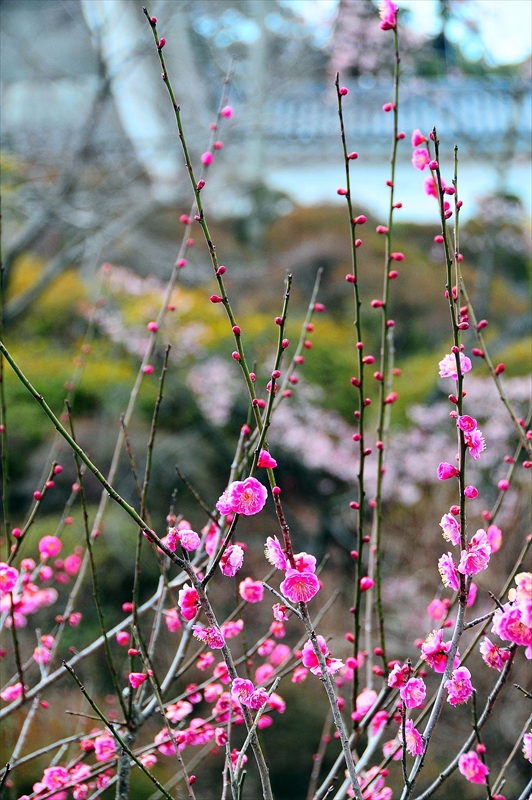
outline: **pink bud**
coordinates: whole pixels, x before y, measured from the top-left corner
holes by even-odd
[[[443,243],[444,239],[443,235],[439,234],[434,237],[434,242],[437,243]]]
[[[348,193],[347,189],[341,187],[337,189],[337,194],[341,196],[346,196]]]
[[[272,494],[275,496],[279,496],[281,493],[281,491],[280,487],[276,486],[275,485],[272,489]]]
[[[187,264],[187,260],[183,258],[179,259],[178,259],[176,263],[176,267],[180,268],[184,268]]]
[[[223,298],[217,295],[212,295],[210,298],[211,303],[215,304],[223,302]]]
[[[161,50],[166,44],[166,40],[164,37],[159,40],[158,45],[159,50]]]
[[[374,586],[374,582],[371,578],[367,577],[364,577],[360,579],[360,588],[361,592],[365,592],[372,588]]]
[[[157,322],[153,321],[152,321],[148,323],[147,328],[149,331],[153,332],[157,332],[158,328],[158,326]]]
[[[348,159],[351,160],[356,160],[358,157],[358,153],[356,152],[352,152],[348,154]]]
[[[392,280],[397,278],[399,274],[398,271],[394,270],[391,270],[388,274],[389,279],[393,279]]]
[[[383,301],[378,299],[375,299],[371,301],[371,307],[374,308],[380,308],[384,306],[384,302]]]
[[[368,218],[364,215],[357,215],[359,216],[355,217],[353,221],[355,225],[361,225],[366,223],[367,219]]]
[[[488,325],[488,321],[485,319],[483,319],[479,321],[477,325],[477,330],[481,330],[487,326]]]
[[[236,325],[232,327],[232,332],[236,335],[240,335],[241,333],[241,328],[237,325]]]
[[[345,87],[341,87],[339,90],[339,94],[342,96],[343,96],[347,95],[349,90]]]
[[[223,149],[223,142],[219,141],[215,141],[213,145],[213,146],[215,150],[219,150]]]
[[[473,499],[477,497],[478,497],[478,491],[475,486],[469,485],[471,486],[466,486],[464,490],[464,495],[469,499]]]
[[[385,112],[389,112],[395,109],[395,104],[391,102],[388,102],[382,106],[382,110]]]
[[[213,160],[213,154],[209,151],[206,152],[201,155],[201,160],[203,164],[207,166],[211,164]]]
[[[404,259],[404,254],[399,252],[395,252],[390,254],[390,257],[389,255],[390,260],[399,261],[403,261]]]
[[[503,479],[498,482],[498,487],[500,491],[506,491],[509,489],[510,485],[509,481],[507,479]]]
[[[179,220],[182,224],[187,225],[190,223],[190,217],[186,214],[182,214],[179,219]]]
[[[205,184],[205,180],[201,179],[203,180],[199,180],[197,184],[197,190],[200,191],[204,188]]]
[[[42,498],[42,493],[39,491],[35,491],[33,494],[34,498],[36,501],[40,501]]]
[[[505,371],[505,367],[504,363],[500,363],[496,366],[495,370],[495,374],[498,375]]]
[[[149,375],[153,373],[154,372],[154,368],[152,365],[148,364],[143,367],[143,373],[147,375]]]
[[[220,113],[222,117],[228,118],[228,119],[232,117],[233,113],[233,109],[230,105],[226,105],[228,106],[223,107]]]
[[[383,235],[388,233],[389,231],[388,227],[387,227],[383,225],[378,225],[376,228],[376,232],[379,234]]]
[[[237,351],[233,351],[232,353],[232,357],[235,361],[239,362],[241,360],[241,356],[240,355]]]
[[[347,274],[345,277],[346,281],[354,284],[356,281],[356,279],[354,275],[352,274]]]
[[[223,265],[220,265],[216,271],[216,274],[220,276],[224,275],[226,272],[227,271],[225,266]]]
[[[286,338],[282,340],[282,348],[284,349],[288,348],[290,343],[288,339]]]
[[[437,160],[431,160],[428,165],[428,167],[432,170],[436,170],[438,167],[439,166]]]

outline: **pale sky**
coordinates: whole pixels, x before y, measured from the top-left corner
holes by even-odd
[[[448,34],[450,39],[460,43],[467,57],[474,59],[482,56],[482,44],[489,62],[493,64],[503,64],[521,61],[531,54],[532,46],[532,0],[466,0],[459,11],[464,22],[456,22],[449,26]],[[394,0],[400,8],[408,9],[411,14],[411,24],[419,33],[433,34],[438,31],[439,25],[437,10],[437,0]],[[286,4],[305,17],[309,23],[321,26],[329,26],[334,17],[338,0],[285,0]],[[467,22],[472,22],[478,25],[480,36],[475,36],[468,27]]]

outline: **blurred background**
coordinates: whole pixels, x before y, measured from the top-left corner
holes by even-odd
[[[208,146],[221,95],[227,91],[235,114],[217,132],[223,145],[208,170],[204,201],[219,259],[228,268],[227,285],[263,395],[270,372],[287,271],[294,276],[287,329],[292,345],[297,341],[318,269],[324,270],[319,297],[328,310],[318,316],[292,398],[280,406],[270,436],[296,547],[329,559],[323,578],[327,590],[349,583],[354,523],[348,511],[356,470],[352,441],[353,373],[352,295],[343,277],[350,269],[349,231],[344,202],[335,192],[344,182],[334,83],[336,71],[350,91],[345,106],[349,147],[360,154],[352,169],[354,208],[368,217],[359,254],[367,351],[378,353],[379,317],[367,302],[380,294],[384,246],[374,227],[386,223],[392,122],[381,106],[392,99],[392,35],[379,30],[378,6],[369,0],[158,0],[147,6],[167,44],[164,51],[195,165]],[[134,378],[147,346],[146,324],[157,316],[184,230],[178,218],[190,210],[191,193],[150,30],[139,3],[128,0],[3,0],[1,8],[3,289],[5,341],[28,376],[58,414],[77,369],[80,377],[74,400],[78,436],[98,466],[107,469]],[[434,624],[425,611],[439,583],[435,562],[443,550],[438,524],[452,497],[435,479],[435,466],[453,446],[446,397],[450,388],[437,377],[437,363],[451,346],[442,254],[432,239],[439,230],[436,202],[423,192],[423,175],[411,166],[411,130],[439,130],[444,178],[451,182],[454,144],[459,144],[459,192],[464,202],[460,239],[465,279],[479,318],[488,318],[487,339],[494,362],[505,361],[507,390],[520,415],[526,416],[530,394],[531,5],[521,0],[405,0],[399,4],[402,78],[399,123],[406,136],[398,151],[395,250],[406,253],[392,297],[397,377],[385,487],[386,594],[391,657],[412,656],[412,640],[425,637]],[[129,435],[141,470],[165,343],[173,346],[155,453],[150,510],[160,528],[173,501],[198,531],[206,517],[174,472],[177,463],[211,508],[224,487],[238,432],[248,415],[239,370],[230,358],[233,337],[220,309],[207,301],[215,288],[208,253],[198,230],[171,300],[175,308],[162,325],[153,376],[144,380]],[[22,522],[48,459],[53,432],[37,406],[8,370],[6,374],[11,524]],[[304,797],[325,709],[309,701],[311,688],[281,684],[288,711],[263,735],[277,762],[271,773],[279,799]],[[491,507],[516,435],[479,359],[475,361],[469,391],[470,413],[478,419],[489,447],[470,475],[482,493],[471,509],[481,527],[481,510]],[[135,531],[114,509],[106,515],[99,545],[109,622],[120,619],[117,607],[130,596]],[[487,576],[479,576],[478,613],[490,608],[487,590],[499,591],[528,531],[530,493],[520,470],[498,519],[505,541]],[[499,702],[508,709],[486,729],[496,769],[504,760],[525,717],[517,699],[507,692]],[[58,444],[64,470],[35,527],[35,537],[53,532],[76,475],[71,455]],[[345,590],[325,620],[338,656],[348,656],[350,590]],[[261,526],[245,525],[249,574],[264,571],[263,538],[277,530],[272,507]],[[439,753],[455,741],[457,724],[469,731],[469,712],[444,711]],[[124,456],[115,485],[123,496],[135,503],[135,482]],[[527,763],[518,755],[509,774],[510,788],[521,786]],[[159,574],[155,561],[143,570],[143,593],[150,595]],[[43,773],[37,765],[15,784],[20,794]],[[73,548],[82,532],[79,510],[65,537]],[[478,693],[489,692],[493,675],[480,663]],[[248,622],[262,631],[269,613],[252,609]],[[86,588],[87,637],[97,629]],[[458,775],[453,796],[475,797]],[[218,786],[220,763],[213,757],[212,786]],[[87,482],[91,503],[98,503],[98,485]],[[376,479],[370,464],[367,489],[370,495]],[[434,775],[442,763],[436,755],[428,770]],[[221,81],[234,68],[229,89]]]

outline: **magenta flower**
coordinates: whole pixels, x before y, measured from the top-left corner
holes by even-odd
[[[226,489],[222,494],[216,504],[216,507],[222,515],[226,515],[232,513],[233,509],[231,495],[232,489],[235,485],[236,482],[232,482]]]
[[[202,641],[206,642],[211,649],[220,649],[224,647],[225,642],[224,637],[220,630],[214,626],[204,627],[200,625],[193,625],[192,630],[195,637]]]
[[[446,553],[441,556],[438,562],[438,567],[444,587],[448,587],[456,591],[460,588],[460,582],[457,568],[451,553]]]
[[[470,433],[465,434],[464,438],[467,446],[472,457],[478,460],[480,458],[480,454],[484,451],[486,446],[484,438],[480,430],[476,429]]]
[[[274,667],[278,667],[283,663],[288,660],[291,654],[291,648],[283,644],[279,644],[274,647],[271,652],[269,658],[270,662]]]
[[[196,550],[199,546],[201,541],[200,537],[197,533],[192,530],[186,529],[182,530],[178,530],[177,535],[183,549],[187,551],[192,551]]]
[[[133,689],[136,689],[144,683],[147,679],[149,675],[142,673],[130,673],[128,677],[129,682]]]
[[[435,179],[431,173],[424,179],[423,184],[424,192],[429,196],[431,196],[437,199],[438,197],[438,188],[437,183]]]
[[[428,151],[424,148],[417,148],[413,151],[412,158],[412,163],[415,168],[421,171],[423,171],[429,162],[430,158]]]
[[[488,666],[497,670],[501,671],[504,665],[510,657],[510,653],[506,650],[500,648],[493,644],[489,638],[485,636],[479,647],[480,652],[484,661]]]
[[[255,689],[252,681],[238,678],[233,680],[231,688],[231,695],[242,705],[249,707],[251,697]]]
[[[233,545],[228,545],[220,560],[220,568],[223,574],[227,576],[234,577],[243,565],[244,555],[244,550],[240,545],[235,544]]]
[[[463,415],[458,417],[457,423],[459,428],[465,433],[469,433],[475,430],[477,426],[477,421],[473,418],[467,415]]]
[[[444,378],[450,377],[457,381],[457,373],[456,358],[453,352],[450,354],[446,354],[443,359],[439,363],[439,377]],[[461,374],[463,375],[472,369],[471,360],[460,351],[459,357]]]
[[[444,514],[440,522],[440,526],[442,529],[442,533],[443,537],[454,545],[458,545],[460,542],[460,526],[456,518],[451,514]]]
[[[200,604],[199,596],[197,590],[189,584],[185,584],[183,588],[179,592],[178,603],[181,613],[186,620],[191,620],[195,617]]]
[[[458,568],[458,572],[467,575],[475,574],[487,568],[491,554],[491,550],[486,532],[480,528],[468,544],[467,550],[461,550],[461,559]]]
[[[485,779],[489,772],[488,767],[484,764],[475,751],[470,751],[459,756],[458,768],[461,774],[470,782],[478,784],[485,784]]]
[[[316,558],[313,556],[305,552],[300,552],[302,553],[295,554],[294,557],[296,568],[299,572],[310,572],[314,573],[316,570]]]
[[[253,581],[252,578],[248,577],[239,584],[239,594],[244,600],[250,603],[257,603],[262,601],[263,597],[264,587],[260,581]]]
[[[419,129],[415,129],[412,134],[412,140],[411,138],[412,147],[416,148],[416,147],[427,142],[427,138],[423,135]]]
[[[280,589],[283,595],[291,601],[295,603],[302,602],[307,602],[316,595],[320,588],[319,580],[313,572],[302,572],[288,568],[285,579],[280,585]]]
[[[253,710],[257,710],[263,707],[269,700],[267,692],[264,688],[258,688],[251,695],[249,703],[249,707]]]
[[[440,620],[444,618],[448,609],[449,604],[436,598],[430,602],[427,608],[427,612],[432,619],[436,620]]]
[[[424,701],[426,694],[426,687],[422,678],[410,678],[405,685],[400,688],[400,695],[405,705],[407,709],[419,707]]]
[[[261,511],[266,501],[267,495],[267,490],[257,479],[250,477],[243,481],[234,481],[225,491],[219,499],[216,505],[217,509],[224,515],[232,512],[248,516],[253,515]]]
[[[41,556],[41,561],[49,557],[54,557],[58,555],[62,546],[61,540],[55,536],[48,535],[41,538],[38,545]]]
[[[42,781],[37,784],[33,787],[35,791],[41,793],[43,789],[52,790],[60,789],[68,783],[69,783],[69,776],[68,771],[64,768],[59,766],[55,766],[44,769]],[[34,787],[36,786],[40,787],[37,789]]]
[[[22,695],[22,684],[19,682],[7,687],[0,693],[0,697],[6,702],[10,702],[16,699]]]
[[[304,645],[302,653],[302,662],[303,666],[308,668],[313,674],[321,676],[321,669],[311,641],[309,640]],[[344,666],[342,660],[330,657],[330,652],[323,636],[319,635],[317,637],[318,646],[325,658],[327,673],[332,674],[338,672]]]
[[[500,549],[502,542],[502,530],[493,524],[488,527],[486,532],[487,534],[492,554],[496,552]]]
[[[510,604],[505,604],[502,610],[498,609],[493,618],[492,632],[504,640],[513,642],[518,645],[526,646],[525,656],[530,659],[532,656],[532,627],[525,624],[522,618],[523,614],[521,608],[513,606]]]
[[[241,633],[244,627],[244,622],[241,618],[240,620],[230,621],[222,624],[221,629],[222,635],[227,639],[234,638]]]
[[[459,667],[453,671],[451,678],[445,682],[445,687],[448,692],[447,701],[454,706],[466,703],[469,699],[474,691],[471,681],[471,674],[466,667]]]
[[[273,468],[277,467],[277,463],[275,459],[271,456],[269,452],[263,449],[262,448],[258,459],[257,466],[263,468]]]
[[[0,562],[0,595],[4,593],[6,594],[12,591],[16,584],[18,576],[18,571],[4,562]]]
[[[412,756],[417,756],[422,754],[424,749],[424,740],[420,733],[416,729],[412,720],[408,719],[405,724],[405,730],[406,748]],[[402,742],[402,733],[399,729],[399,738]]]
[[[355,703],[355,712],[350,716],[357,721],[361,720],[371,709],[377,700],[377,694],[375,690],[365,687],[357,697]]]
[[[444,673],[447,665],[447,655],[451,647],[451,642],[443,642],[443,630],[439,629],[431,632],[421,647],[421,659],[426,661],[437,673]],[[453,667],[458,667],[460,662],[460,657],[457,651],[454,661]]]
[[[449,463],[445,462],[440,462],[439,466],[438,464],[437,475],[438,479],[442,481],[450,479],[459,475],[459,470],[453,465]]]
[[[395,29],[397,23],[396,19],[397,7],[391,0],[382,0],[380,6],[379,13],[381,20],[379,27],[383,30]]]
[[[532,762],[532,732],[528,733],[525,733],[523,737],[523,744],[522,751],[525,758],[531,762]]]
[[[287,566],[287,560],[277,536],[267,538],[264,550],[266,558],[271,565],[281,570],[285,570]]]
[[[105,761],[112,757],[116,751],[116,745],[115,740],[109,733],[103,733],[94,739],[94,750],[96,761]]]
[[[272,606],[272,610],[274,618],[274,620],[281,623],[287,621],[289,618],[286,612],[287,610],[286,606],[279,603],[277,603]]]
[[[403,687],[406,683],[409,672],[409,667],[406,665],[402,666],[399,664],[395,664],[393,668],[388,677],[388,686],[394,688],[398,688]]]

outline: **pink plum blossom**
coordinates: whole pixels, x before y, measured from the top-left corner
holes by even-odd
[[[6,702],[10,702],[16,699],[22,695],[22,684],[19,682],[7,687],[0,693],[0,697]]]
[[[63,767],[55,766],[44,769],[42,780],[33,786],[34,791],[38,793],[42,792],[44,790],[55,790],[64,787],[69,781],[69,776],[67,770]]]
[[[290,658],[291,652],[291,648],[284,644],[277,644],[274,648],[270,654],[270,660],[271,664],[275,667],[279,666]]]
[[[452,589],[456,592],[460,587],[460,582],[457,567],[452,557],[452,553],[446,553],[441,556],[438,562],[438,567],[441,577],[444,586]]]
[[[412,158],[412,163],[415,168],[421,171],[423,171],[429,162],[430,158],[429,154],[426,148],[417,148],[413,151]]]
[[[190,621],[196,616],[200,603],[198,591],[189,584],[185,584],[179,592],[178,599],[178,603],[181,613],[185,619]]]
[[[457,467],[447,462],[440,462],[439,466],[438,464],[437,475],[438,479],[442,481],[450,479],[459,475],[459,471]]]
[[[400,688],[400,695],[405,704],[406,708],[415,708],[420,706],[424,701],[426,694],[426,687],[422,678],[410,678],[405,685]]]
[[[486,532],[480,528],[468,544],[467,550],[461,550],[461,559],[458,568],[458,572],[467,575],[475,574],[487,568],[491,554],[491,550]]]
[[[373,707],[377,699],[377,694],[375,690],[365,687],[357,697],[355,703],[355,712],[358,720],[362,719]]]
[[[479,459],[481,454],[485,449],[486,446],[484,438],[480,430],[476,429],[470,433],[464,434],[464,439],[467,446],[472,457],[477,460]]]
[[[398,688],[403,687],[406,683],[410,669],[407,665],[395,664],[388,677],[388,686],[394,688]]]
[[[277,622],[286,622],[289,618],[286,612],[287,610],[286,606],[279,603],[277,603],[272,606],[272,611],[274,618]]]
[[[130,673],[128,677],[129,682],[133,689],[136,689],[144,683],[148,679],[148,675],[144,673]]]
[[[405,732],[406,748],[412,756],[417,756],[422,754],[424,749],[424,740],[420,733],[416,729],[412,720],[408,719],[405,723]],[[399,737],[402,742],[402,733],[399,729]]]
[[[386,710],[381,710],[376,713],[371,722],[371,737],[377,736],[380,732],[384,728],[388,721],[388,714]]]
[[[251,697],[255,689],[254,684],[249,680],[238,678],[233,680],[231,688],[231,695],[241,703],[239,704],[249,707]]]
[[[248,577],[239,583],[239,593],[243,600],[249,603],[258,603],[262,601],[264,589],[263,584],[259,581],[255,581],[250,577]]]
[[[531,762],[532,762],[532,731],[529,733],[525,733],[523,737],[523,744],[522,751],[525,758]]]
[[[192,530],[187,529],[183,530],[179,529],[177,535],[183,549],[190,552],[196,550],[199,546],[201,541],[200,537],[197,533]]]
[[[488,527],[486,532],[487,534],[492,554],[496,552],[500,549],[502,542],[502,530],[493,524]]]
[[[165,620],[167,627],[170,632],[174,632],[180,629],[182,625],[178,612],[176,608],[172,608],[164,612]]]
[[[267,495],[267,490],[255,477],[250,477],[243,481],[234,481],[225,491],[220,498],[216,505],[221,514],[225,515],[231,512],[248,516],[253,515],[261,511],[266,501]]]
[[[287,569],[285,580],[280,585],[280,589],[283,595],[294,603],[303,602],[307,602],[315,596],[320,588],[320,584],[316,575],[312,572],[302,572],[292,569]]]
[[[255,680],[257,684],[264,684],[274,675],[275,669],[273,665],[269,663],[266,663],[257,668],[255,672]]]
[[[312,673],[319,676],[321,675],[321,670],[318,659],[314,651],[312,641],[308,640],[304,645],[302,653],[302,665],[309,668]],[[344,666],[342,660],[330,657],[330,652],[323,636],[318,635],[317,640],[319,648],[324,656],[327,672],[331,674],[338,672]]]
[[[439,377],[444,378],[450,377],[456,381],[458,376],[457,371],[456,357],[453,352],[445,355],[443,359],[439,363]],[[460,370],[462,375],[470,371],[472,368],[471,360],[461,352],[459,354]]]
[[[493,644],[489,638],[485,636],[479,647],[480,652],[484,661],[488,666],[497,670],[501,671],[504,665],[510,659],[510,653],[506,650],[500,648]]]
[[[440,522],[440,526],[442,529],[442,533],[443,537],[454,545],[458,545],[460,542],[460,526],[456,518],[451,514],[444,514]]]
[[[220,649],[224,647],[225,642],[224,637],[219,629],[213,626],[205,627],[198,625],[194,625],[192,628],[194,636],[200,640],[206,642],[211,649]]]
[[[244,627],[244,622],[241,618],[240,620],[234,620],[226,622],[221,625],[221,631],[225,639],[229,639],[234,638],[241,633]]]
[[[532,627],[525,624],[522,619],[522,610],[508,603],[503,606],[503,609],[497,609],[493,618],[492,632],[504,640],[513,642],[518,645],[526,647],[525,656],[530,659],[532,656]]]
[[[427,606],[427,611],[429,615],[432,619],[436,620],[440,620],[444,618],[448,610],[448,606],[445,602],[436,598]]]
[[[130,639],[130,634],[126,631],[119,631],[116,635],[117,642],[120,646],[125,647],[129,645]]]
[[[438,186],[434,176],[431,174],[424,179],[423,184],[424,193],[437,199],[438,197]]]
[[[41,538],[38,545],[41,556],[41,561],[49,557],[54,557],[58,555],[62,546],[61,540],[54,536],[49,536],[49,535]]]
[[[268,562],[273,566],[281,570],[286,570],[287,566],[287,560],[277,536],[272,537],[267,537],[267,538],[264,550],[265,556]]]
[[[189,701],[182,700],[170,705],[166,709],[166,717],[174,724],[181,721],[193,711],[193,706]]]
[[[412,134],[412,140],[411,138],[412,147],[417,147],[422,144],[427,142],[427,138],[423,135],[419,129],[415,129]]]
[[[443,642],[443,630],[439,629],[431,632],[421,647],[421,659],[426,661],[437,673],[444,673],[447,665],[447,655],[451,647],[451,642]],[[460,662],[458,651],[455,657],[453,666],[457,668]]]
[[[386,30],[395,29],[397,22],[396,18],[397,10],[397,6],[390,0],[382,0],[379,10],[379,14],[381,19],[379,26],[382,30]]]
[[[485,779],[489,772],[488,767],[484,764],[475,751],[470,751],[459,756],[458,767],[461,774],[470,782],[478,784],[485,784]]]
[[[6,562],[0,562],[0,594],[11,592],[15,587],[19,574],[17,569],[8,565]]]
[[[64,563],[64,570],[67,574],[72,576],[78,573],[82,563],[82,559],[78,553],[73,553],[65,558]]]
[[[223,574],[233,578],[243,565],[244,555],[244,550],[239,544],[229,544],[220,560],[220,568]]]
[[[474,690],[471,681],[471,672],[465,667],[459,667],[453,671],[450,679],[446,681],[445,686],[448,692],[447,701],[454,706],[465,703],[469,700]]]
[[[271,456],[269,452],[263,449],[260,453],[257,464],[258,467],[263,468],[273,468],[277,467],[277,463],[275,459]]]
[[[316,558],[313,556],[305,552],[302,552],[294,555],[294,560],[296,565],[296,569],[300,572],[310,572],[314,573],[316,570]]]
[[[109,733],[103,733],[94,739],[94,750],[96,761],[105,761],[112,757],[116,751],[116,745],[115,740]]]

